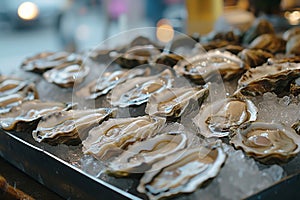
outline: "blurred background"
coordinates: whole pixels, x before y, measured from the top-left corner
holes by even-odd
[[[141,27],[155,27],[160,25],[167,20],[173,29],[182,33],[191,34],[195,33],[206,34],[212,30],[223,31],[227,29],[238,28],[245,31],[255,19],[262,17],[267,18],[274,23],[279,32],[293,26],[298,26],[300,22],[300,0],[182,0],[70,0],[1,0],[0,5],[0,73],[9,74],[16,68],[25,57],[33,55],[42,51],[58,51],[62,50],[79,52],[91,49],[106,39],[120,32]]]

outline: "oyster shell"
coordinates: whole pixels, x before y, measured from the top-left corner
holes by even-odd
[[[108,171],[118,176],[126,176],[130,173],[143,173],[150,168],[153,163],[166,157],[180,150],[185,148],[187,144],[187,136],[183,133],[164,133],[140,142],[133,143],[135,144],[129,146],[127,150],[125,151],[119,156],[111,162],[109,164]]]
[[[144,116],[142,117],[130,118],[126,118],[110,119],[104,122],[100,125],[90,130],[86,139],[82,142],[83,146],[83,152],[86,154],[91,154],[100,159],[105,160],[119,154],[128,147],[128,145],[132,144],[137,141],[141,141],[152,136],[156,135],[165,122],[165,118]]]
[[[259,36],[252,41],[249,46],[250,49],[261,49],[270,52],[274,54],[276,53],[285,52],[286,48],[286,41],[280,37],[274,34],[264,34]]]
[[[42,73],[53,68],[68,64],[69,65],[76,64],[81,65],[82,63],[82,58],[78,55],[73,53],[63,52],[43,52],[28,58],[23,61],[21,65],[21,68],[27,71],[32,71],[38,73]]]
[[[150,200],[158,199],[169,197],[181,193],[185,193],[192,192],[200,186],[206,181],[217,176],[222,166],[226,159],[226,155],[221,147],[212,148],[202,147],[197,148],[185,149],[178,152],[174,154],[170,155],[164,159],[157,162],[153,164],[151,169],[145,173],[141,179],[137,190],[142,193],[146,193]]]
[[[78,83],[82,82],[84,78],[88,75],[89,71],[89,67],[79,64],[69,63],[65,63],[50,70],[46,71],[43,75],[46,80],[51,83],[54,83],[62,87],[71,87],[74,85],[75,81]]]
[[[120,70],[112,72],[105,72],[99,79],[95,80],[88,84],[88,85],[77,92],[76,91],[76,95],[85,97],[88,99],[95,99],[100,96],[106,94],[115,87],[119,84],[124,82],[137,76],[145,75],[146,76],[150,74],[150,69],[148,68],[144,68],[146,69],[132,69],[127,71],[123,70]]]
[[[296,132],[299,136],[300,134],[300,119],[299,121],[293,124],[292,127]]]
[[[212,103],[208,105],[201,108],[199,113],[193,120],[194,124],[199,128],[199,133],[207,138],[214,137],[223,137],[228,136],[230,132],[230,128],[239,126],[244,123],[248,122],[255,121],[257,117],[257,109],[253,103],[249,100],[238,99],[232,98],[224,99]]]
[[[80,143],[82,138],[85,138],[88,131],[108,118],[116,115],[116,109],[102,108],[97,109],[81,110],[74,110],[54,112],[42,117],[38,124],[37,128],[32,133],[34,140],[38,142],[44,142],[48,143],[52,145],[60,144],[77,145]]]
[[[197,101],[200,104],[199,107],[208,95],[209,92],[208,85],[203,86],[205,87],[193,87],[169,88],[166,89],[161,92],[151,95],[147,103],[145,110],[146,113],[150,115],[164,116],[180,117],[184,112],[188,106],[191,100]]]
[[[167,66],[172,67],[178,63],[178,61],[185,59],[181,56],[177,54],[169,53],[171,54],[162,54],[164,53],[160,54],[156,59],[155,57],[155,63]]]
[[[284,126],[280,124],[271,123],[255,122],[246,124],[246,125],[235,130],[234,133],[235,135],[231,138],[230,143],[234,145],[235,148],[242,149],[247,154],[264,163],[279,162],[284,162],[295,156],[300,150],[300,137],[293,129]]]
[[[246,32],[243,38],[243,43],[249,44],[251,42],[257,37],[260,35],[265,34],[269,34],[267,33],[274,34],[275,32],[275,30],[272,24],[268,21],[264,19],[260,19],[262,20],[256,20],[252,25]]]
[[[287,41],[292,37],[296,35],[299,35],[300,33],[300,27],[296,27],[298,26],[291,28],[284,32],[282,37]]]
[[[18,106],[12,108],[9,112],[1,114],[0,115],[0,126],[5,130],[16,130],[18,131],[24,129],[23,125],[26,125],[34,127],[36,122],[43,116],[49,113],[64,110],[70,109],[73,105],[57,102],[42,102],[39,100],[34,100],[30,101],[27,101]]]
[[[289,57],[277,58],[269,58],[267,64],[270,65],[284,63],[288,62],[293,63],[300,63],[300,56],[287,56]]]
[[[126,107],[134,105],[140,105],[147,102],[149,98],[152,94],[158,93],[162,91],[167,88],[169,88],[172,86],[173,78],[172,72],[168,69],[164,70],[164,71],[157,75],[146,77],[139,77],[132,79],[128,80],[125,82],[117,86],[113,89],[108,97],[111,105],[116,106],[122,107]]]
[[[274,92],[279,95],[284,92],[289,88],[291,82],[296,79],[300,77],[300,63],[283,63],[281,64],[269,65],[265,65],[258,67],[250,69],[242,75],[238,82],[238,88],[234,95],[235,96],[245,95],[249,95],[253,96],[260,95],[266,92]]]
[[[286,52],[287,54],[291,54],[300,55],[300,34],[293,36],[287,41],[286,46]]]
[[[239,57],[247,64],[251,67],[253,68],[254,67],[259,66],[267,62],[269,58],[273,58],[273,54],[270,53],[261,49],[256,49],[258,50],[252,49],[245,49],[239,53],[238,56]]]
[[[290,88],[290,94],[294,94],[292,95],[296,96],[300,94],[300,78],[297,78],[296,80],[291,83]]]
[[[244,65],[243,61],[235,55],[228,52],[221,52],[217,50],[213,50],[203,54],[199,54],[185,60],[180,61],[174,68],[177,74],[185,76],[196,82],[196,83],[203,84],[210,79],[217,73],[220,73],[224,80],[229,80],[242,74],[248,67]]]
[[[140,46],[134,46],[130,48],[124,53],[111,52],[110,55],[114,60],[114,61],[122,67],[131,69],[131,68],[148,63],[148,62],[150,58],[158,56],[161,52],[155,46],[151,45],[144,45]]]

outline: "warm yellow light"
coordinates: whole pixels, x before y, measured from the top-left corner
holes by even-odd
[[[163,19],[164,20],[160,20],[157,25],[156,35],[159,41],[166,43],[172,40],[174,36],[174,30],[172,26],[170,25],[168,21]]]
[[[32,20],[36,18],[37,18],[37,17],[39,13],[39,11],[37,5],[31,2],[23,2],[23,3],[19,5],[18,10],[18,15],[21,19],[28,20]]]

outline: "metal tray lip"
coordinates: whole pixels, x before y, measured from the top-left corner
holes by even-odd
[[[33,149],[42,153],[43,153],[59,162],[81,174],[106,187],[130,199],[135,200],[142,200],[142,199],[117,187],[106,182],[87,173],[65,161],[58,157],[36,146],[35,146],[24,140],[9,132],[4,130],[0,127],[0,132],[1,132],[16,140],[21,143]],[[0,155],[1,157],[1,153]]]

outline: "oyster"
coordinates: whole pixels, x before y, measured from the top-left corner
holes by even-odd
[[[44,142],[48,143],[52,145],[60,144],[65,143],[63,144],[77,145],[80,143],[82,138],[85,138],[87,132],[94,127],[98,125],[108,118],[116,115],[116,109],[102,108],[98,108],[100,109],[80,110],[59,111],[57,112],[51,113],[42,117],[38,124],[37,128],[32,133],[33,138],[38,142]]]
[[[181,193],[185,193],[192,192],[208,180],[215,177],[219,172],[222,166],[226,159],[226,155],[221,147],[204,147],[202,146],[198,148],[185,149],[178,152],[174,154],[170,155],[164,159],[157,162],[153,164],[151,169],[147,171],[141,179],[137,190],[142,193],[146,193],[150,200],[159,199],[169,197]]]
[[[300,78],[297,78],[296,80],[291,83],[290,88],[290,93],[294,95],[295,96],[299,95],[300,93]]]
[[[287,54],[291,54],[300,55],[300,34],[296,35],[292,37],[287,41],[286,46],[286,52]]]
[[[164,71],[157,75],[146,77],[139,77],[132,79],[128,80],[125,82],[117,86],[113,89],[108,97],[110,101],[111,105],[116,106],[122,107],[126,107],[134,105],[140,105],[147,102],[150,96],[150,95],[161,92],[161,91],[172,86],[173,78],[172,72],[168,69],[164,70]]]
[[[84,78],[88,75],[89,71],[89,67],[79,64],[69,63],[65,63],[50,70],[46,71],[43,75],[46,80],[51,83],[54,83],[62,87],[71,87],[74,85],[75,81],[78,83],[82,82]]]
[[[112,72],[105,72],[99,79],[95,80],[88,84],[88,85],[77,92],[75,93],[79,96],[83,96],[89,99],[94,99],[102,95],[104,95],[108,93],[108,92],[119,84],[124,82],[137,76],[141,76],[144,75],[146,76],[150,74],[150,69],[148,68],[144,68],[146,69],[133,69],[126,71],[124,70],[120,70]]]
[[[91,154],[98,158],[105,160],[119,154],[128,147],[128,145],[132,144],[137,141],[141,141],[152,136],[156,135],[165,122],[165,118],[144,116],[142,117],[130,118],[126,118],[110,119],[104,122],[100,125],[90,130],[86,139],[82,142],[83,146],[83,152],[86,154]]]
[[[249,46],[250,49],[261,49],[270,52],[274,54],[276,53],[285,52],[286,48],[286,41],[280,37],[274,34],[264,34],[259,36],[252,41]]]
[[[42,73],[50,69],[64,65],[68,64],[69,65],[76,64],[81,65],[82,63],[82,58],[78,55],[73,53],[63,52],[43,52],[28,58],[23,61],[21,65],[21,68],[27,71],[32,71],[38,73]]]
[[[265,65],[258,67],[250,69],[242,75],[238,82],[238,88],[234,95],[236,96],[245,95],[252,95],[250,96],[260,95],[266,92],[274,92],[279,95],[284,92],[289,88],[291,82],[296,79],[300,77],[300,63],[283,63],[281,64],[269,65]]]
[[[234,133],[235,135],[231,138],[230,143],[233,144],[235,148],[241,149],[251,156],[255,158],[264,163],[279,162],[284,162],[295,156],[300,150],[300,137],[293,129],[284,126],[280,124],[270,123],[256,122],[246,124],[246,125],[235,130]]]
[[[245,49],[239,53],[238,56],[239,57],[247,64],[251,67],[255,68],[253,67],[259,66],[267,62],[269,58],[273,58],[273,54],[270,53],[261,49],[256,49],[258,50],[252,49]]]
[[[267,64],[270,65],[284,63],[288,62],[293,63],[300,63],[300,56],[287,56],[289,57],[277,58],[269,58]]]
[[[296,132],[299,136],[300,134],[300,119],[299,121],[293,124],[292,127]]]
[[[178,61],[185,59],[181,56],[177,54],[169,53],[171,54],[162,54],[164,53],[160,54],[156,59],[155,57],[155,63],[167,66],[172,67],[178,63]]]
[[[291,28],[284,32],[283,35],[283,39],[285,39],[287,41],[292,37],[296,35],[299,35],[300,33],[300,27],[296,27],[298,26]]]
[[[199,129],[200,134],[208,138],[213,137],[223,137],[228,136],[230,132],[230,128],[239,126],[244,123],[248,122],[255,121],[257,117],[257,109],[253,103],[249,100],[245,100],[232,98],[224,99],[212,103],[208,105],[201,108],[199,113],[193,120],[194,123]]]
[[[205,54],[199,54],[190,58],[180,61],[174,68],[176,72],[180,75],[186,76],[197,83],[201,84],[205,84],[205,82],[210,80],[212,77],[218,73],[220,73],[224,80],[229,80],[242,74],[248,67],[244,65],[243,61],[235,55],[228,52],[221,52],[217,50],[212,50]]]
[[[114,61],[122,67],[127,68],[133,68],[140,65],[146,64],[150,58],[158,56],[161,52],[155,46],[151,45],[144,45],[140,46],[134,46],[130,48],[124,53],[111,52],[110,55],[114,60]]]
[[[191,100],[197,101],[199,106],[201,105],[208,95],[209,92],[208,85],[203,86],[205,87],[193,87],[169,88],[166,89],[161,92],[151,95],[147,103],[146,107],[145,112],[150,115],[164,116],[180,117],[184,112],[189,105]]]
[[[183,133],[164,133],[140,142],[137,142],[132,145],[118,157],[113,160],[113,161],[109,163],[108,171],[118,176],[126,176],[130,173],[143,173],[150,168],[153,163],[166,157],[180,150],[185,148],[187,144],[187,136]]]
[[[274,34],[275,32],[273,25],[268,21],[263,19],[262,19],[254,22],[252,26],[246,32],[243,38],[243,43],[248,44],[254,40],[257,37],[263,34]]]
[[[24,129],[23,125],[26,125],[34,127],[36,122],[43,116],[49,113],[59,111],[66,109],[70,109],[72,105],[67,104],[58,102],[42,102],[39,100],[34,100],[30,101],[27,101],[18,106],[12,108],[9,112],[1,114],[0,115],[0,126],[5,130],[16,130],[18,131]]]

